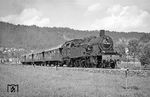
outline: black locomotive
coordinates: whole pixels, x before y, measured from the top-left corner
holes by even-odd
[[[105,30],[100,30],[100,33],[98,37],[95,36],[93,37],[81,39],[76,39],[69,41],[66,42],[60,47],[53,49],[36,53],[34,53],[22,56],[21,60],[22,64],[36,65],[57,66],[78,67],[84,67],[91,68],[89,67],[104,68],[114,68],[116,67],[116,63],[119,59],[119,54],[113,50],[113,42],[112,38],[106,35],[105,34]]]

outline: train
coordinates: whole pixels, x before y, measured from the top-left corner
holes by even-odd
[[[24,65],[28,65],[47,66],[60,66],[75,67],[94,68],[115,68],[117,67],[117,63],[120,59],[120,55],[114,50],[114,45],[113,41],[111,37],[107,35],[105,35],[106,30],[100,30],[100,32],[98,36],[89,37],[81,39],[75,39],[68,41],[67,41],[62,45],[59,47],[54,49],[44,50],[40,52],[34,53],[26,54],[21,57],[21,63]]]

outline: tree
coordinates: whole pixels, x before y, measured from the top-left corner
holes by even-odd
[[[147,65],[145,64],[150,65],[150,43],[149,43],[145,45],[142,49],[140,53],[139,60],[140,58],[141,65],[145,66]]]
[[[116,51],[123,56],[126,55],[125,48],[126,47],[122,44],[117,44],[115,48],[115,52]]]
[[[126,55],[125,49],[127,48],[128,40],[124,38],[123,38],[119,39],[119,40],[116,44],[114,50],[115,48],[115,52],[116,51],[123,56],[127,56]]]
[[[133,56],[135,62],[136,55],[137,57],[138,55],[140,50],[139,47],[139,43],[137,39],[131,39],[128,43],[129,55],[132,56]]]
[[[142,37],[138,40],[140,40],[140,42],[147,43],[150,41],[150,34],[146,33],[144,33]]]

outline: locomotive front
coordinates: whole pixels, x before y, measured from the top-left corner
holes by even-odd
[[[88,40],[88,44],[87,42],[89,48],[86,48],[92,51],[90,54],[90,55],[94,56],[98,56],[96,55],[100,56],[104,54],[113,54],[114,52],[113,45],[113,41],[111,37],[107,35],[105,35],[105,30],[101,30],[99,36],[97,37],[91,38],[89,42]]]
[[[101,38],[101,40],[99,44],[99,48],[103,53],[107,54],[108,53],[109,54],[114,52],[113,45],[113,41],[111,37],[106,35],[105,36],[105,32],[106,31],[102,30],[100,32],[99,38]]]
[[[113,42],[112,38],[109,36],[105,35],[105,31],[103,30],[102,30],[100,32],[100,38],[102,38],[100,43],[99,44],[99,49],[101,50],[102,60],[101,58],[101,63],[102,67],[105,67],[103,68],[108,67],[115,68],[117,64],[116,63],[118,59],[119,61],[119,57],[120,58],[118,53],[114,51]]]

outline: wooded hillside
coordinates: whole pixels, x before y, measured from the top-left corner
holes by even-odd
[[[98,36],[99,32],[98,30],[94,31],[86,31],[76,30],[68,28],[44,27],[38,27],[34,25],[33,26],[17,25],[12,24],[3,22],[0,22],[0,46],[3,47],[10,47],[19,48],[36,49],[44,49],[54,47],[64,43],[66,41],[72,39],[81,38],[91,36]],[[122,32],[109,31],[105,33],[112,37],[114,42],[115,43],[121,39],[123,38],[124,39],[138,38],[139,39],[143,34],[144,33],[132,32],[128,33]]]

